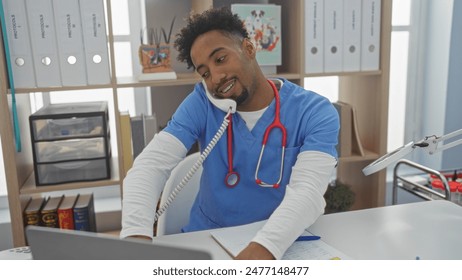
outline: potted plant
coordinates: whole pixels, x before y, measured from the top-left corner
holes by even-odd
[[[336,180],[328,186],[326,193],[324,195],[326,202],[325,214],[348,211],[354,203],[355,199],[355,194],[348,185],[343,183],[338,180]]]

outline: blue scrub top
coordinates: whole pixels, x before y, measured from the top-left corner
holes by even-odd
[[[339,118],[336,110],[329,100],[315,93],[304,89],[284,79],[284,83],[280,91],[280,118],[287,131],[287,144],[284,157],[283,177],[279,188],[262,187],[256,184],[254,177],[265,131],[274,119],[275,103],[274,99],[252,130],[248,130],[244,120],[237,113],[233,115],[233,170],[240,174],[240,183],[232,189],[226,186],[225,177],[228,172],[227,143],[226,131],[204,163],[200,189],[191,211],[189,224],[184,227],[183,231],[192,231],[239,225],[267,219],[278,206],[284,197],[286,186],[289,181],[292,169],[300,152],[307,151],[319,151],[337,157],[336,147],[339,128]],[[201,152],[209,143],[222,123],[226,113],[214,106],[208,99],[201,83],[197,83],[193,91],[181,104],[164,130],[177,137],[188,149],[198,140]],[[266,145],[259,172],[259,178],[268,183],[274,183],[278,180],[281,161],[281,131],[273,128]]]

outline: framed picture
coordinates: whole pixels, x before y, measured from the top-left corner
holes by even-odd
[[[268,4],[231,4],[231,11],[239,16],[248,32],[251,40],[256,47],[257,51],[257,60],[260,66],[274,66],[281,65],[282,61],[281,34],[281,6]]]

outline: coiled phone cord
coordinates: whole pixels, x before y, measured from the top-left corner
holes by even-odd
[[[231,108],[226,115],[219,129],[210,142],[201,154],[198,160],[194,164],[185,176],[181,181],[174,189],[167,199],[167,200],[159,209],[156,213],[154,219],[154,224],[159,218],[167,209],[181,190],[184,188],[187,183],[201,166],[213,148],[214,148],[218,141],[222,136],[226,129],[229,124],[229,117],[231,113]]]

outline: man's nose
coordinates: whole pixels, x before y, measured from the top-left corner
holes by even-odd
[[[226,78],[226,74],[224,72],[219,69],[214,68],[216,69],[212,70],[211,71],[211,79],[214,86],[220,86],[220,85],[225,79]]]

